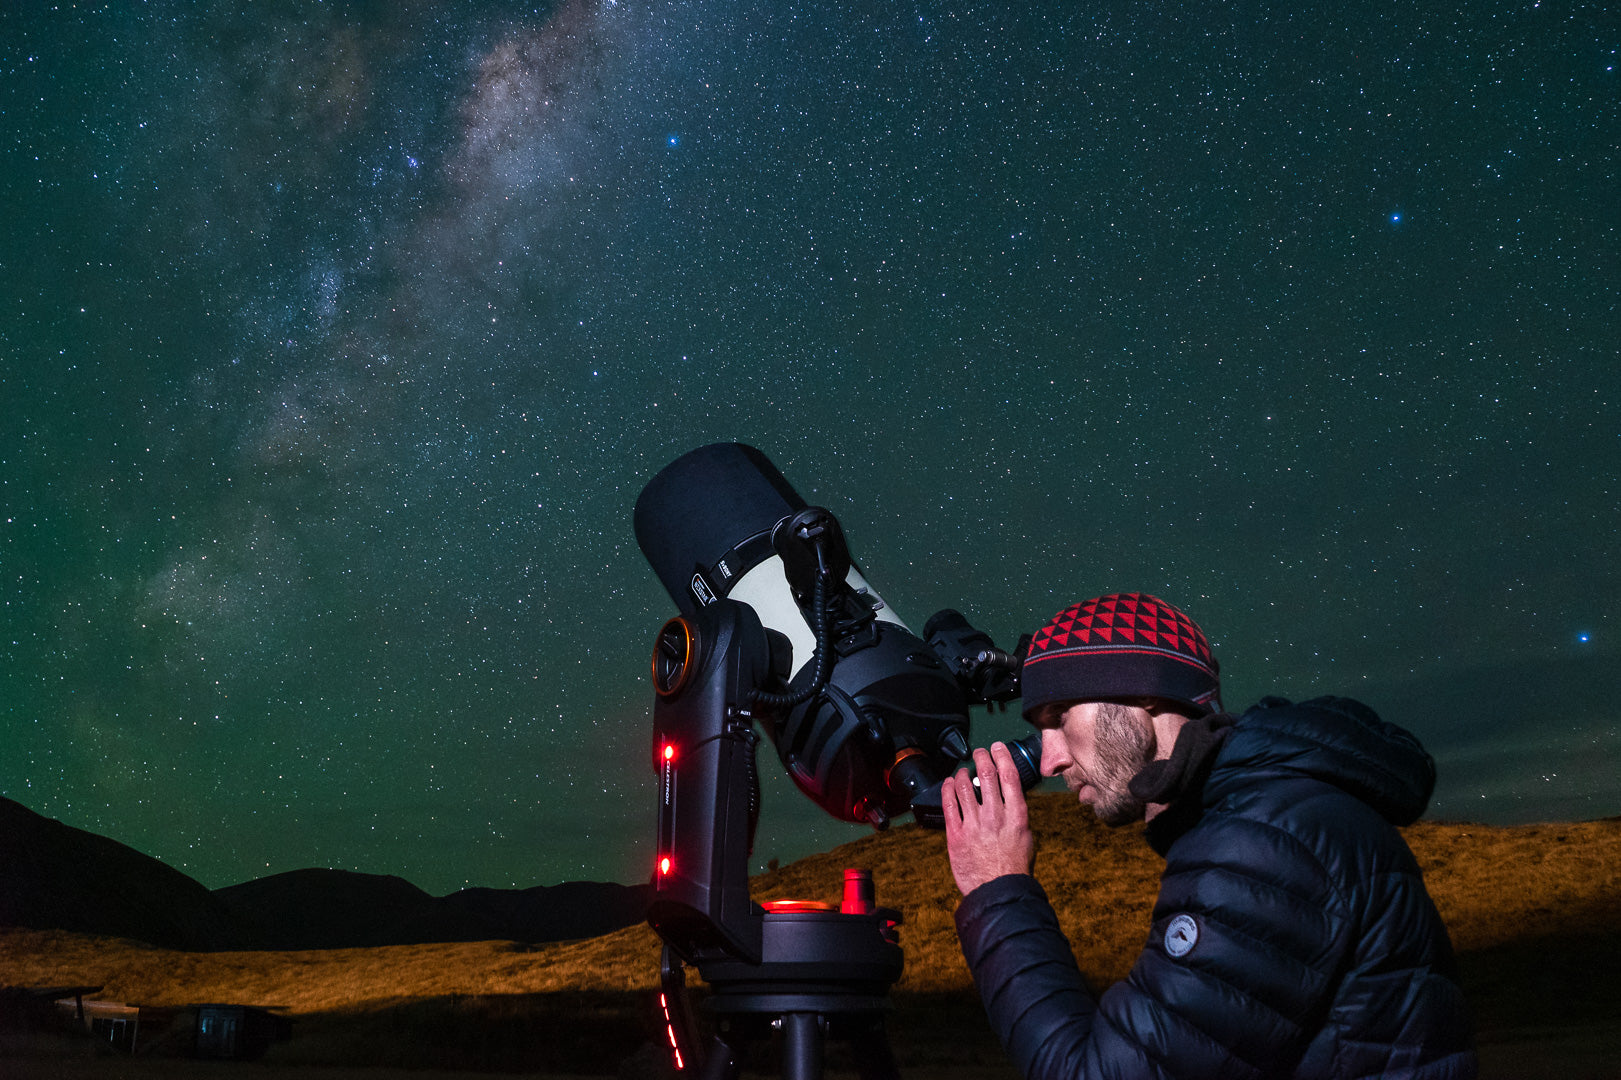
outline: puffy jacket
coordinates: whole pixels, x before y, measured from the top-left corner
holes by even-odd
[[[997,1033],[1025,1077],[1370,1077],[1466,1078],[1477,1074],[1470,1027],[1447,933],[1424,886],[1419,867],[1395,826],[1415,820],[1427,804],[1434,780],[1434,764],[1414,737],[1354,701],[1324,697],[1297,705],[1271,697],[1242,715],[1218,743],[1205,781],[1149,824],[1149,841],[1167,858],[1147,945],[1127,977],[1097,999],[1085,984],[1044,892],[1032,877],[1012,874],[989,882],[965,896],[955,916],[964,952]]]

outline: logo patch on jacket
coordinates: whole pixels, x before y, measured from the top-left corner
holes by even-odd
[[[1188,954],[1197,944],[1199,936],[1199,926],[1191,915],[1181,914],[1174,917],[1167,926],[1164,937],[1164,946],[1168,954],[1174,958],[1180,958]]]

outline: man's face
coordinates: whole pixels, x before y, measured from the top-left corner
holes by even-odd
[[[1147,806],[1129,793],[1129,781],[1156,756],[1157,742],[1151,713],[1146,708],[1112,702],[1083,702],[1067,708],[1057,725],[1042,727],[1041,773],[1047,776],[1060,776],[1083,804],[1090,804],[1099,819],[1112,827],[1144,820]]]

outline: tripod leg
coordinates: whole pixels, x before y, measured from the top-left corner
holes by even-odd
[[[817,1013],[791,1012],[782,1016],[782,1080],[822,1080],[824,1064],[824,1038],[822,1017]]]
[[[702,1080],[737,1080],[740,1073],[740,1066],[736,1049],[718,1033],[710,1042],[703,1063]]]
[[[686,990],[685,967],[678,954],[666,943],[661,954],[661,990],[659,1001],[666,1023],[666,1037],[676,1057],[679,1068],[699,1068],[702,1063],[702,1051]]]
[[[900,1080],[900,1076],[882,1019],[873,1017],[850,1032],[849,1040],[861,1080]]]

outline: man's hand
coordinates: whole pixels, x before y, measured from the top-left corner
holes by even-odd
[[[964,895],[1001,875],[1030,873],[1033,864],[1035,844],[1016,767],[1007,746],[997,741],[988,752],[981,747],[973,752],[980,783],[978,797],[966,768],[942,782],[941,793],[949,860],[955,881]]]

